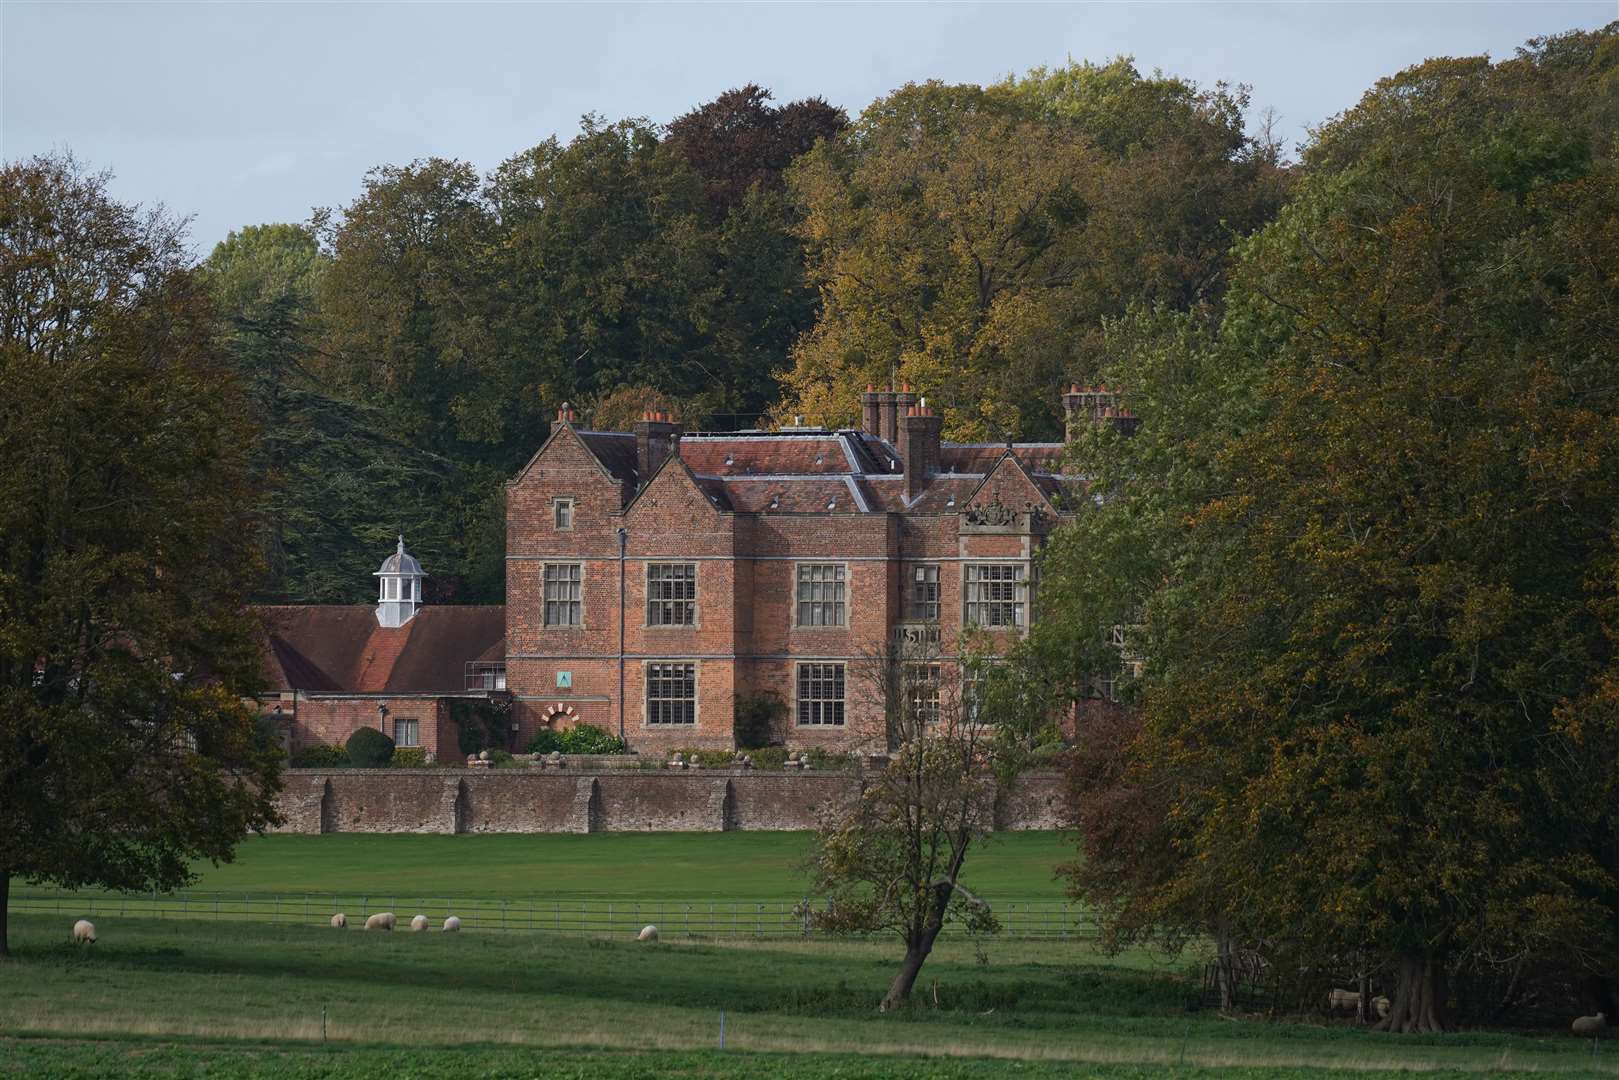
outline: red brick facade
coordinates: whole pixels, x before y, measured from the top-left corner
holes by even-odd
[[[651,415],[625,433],[583,431],[565,407],[537,454],[507,486],[506,604],[501,608],[419,607],[398,626],[383,625],[384,607],[268,608],[270,704],[280,704],[291,746],[342,742],[360,725],[395,734],[399,720],[416,720],[416,743],[441,760],[458,754],[450,701],[460,697],[491,697],[510,705],[509,746],[522,751],[539,728],[590,723],[624,736],[632,749],[733,748],[737,694],[773,691],[788,707],[774,740],[795,747],[888,750],[883,710],[863,673],[900,632],[924,629],[939,641],[937,661],[948,671],[964,627],[985,629],[993,652],[1002,652],[1035,612],[1034,554],[1071,505],[1073,487],[1061,474],[1063,444],[958,445],[940,442],[940,421],[909,389],[864,395],[865,429],[685,434],[666,414]],[[1134,425],[1105,391],[1074,388],[1062,399],[1071,421]],[[493,671],[504,661],[501,682],[473,680],[474,666]]]
[[[672,423],[642,423],[634,433],[585,432],[564,413],[528,466],[508,486],[506,645],[507,683],[522,744],[540,727],[588,722],[623,735],[633,748],[734,747],[734,695],[774,690],[789,707],[779,738],[791,746],[884,749],[887,738],[880,702],[861,688],[858,668],[912,618],[912,593],[919,570],[936,593],[936,612],[929,608],[947,666],[970,612],[1025,627],[1033,604],[1033,553],[1062,518],[1069,487],[1059,475],[1062,444],[963,446],[939,443],[939,420],[913,398],[896,422],[900,445],[873,432],[808,429],[680,436]],[[696,581],[689,622],[655,626],[648,594],[652,575],[671,571]],[[841,722],[816,723],[816,707],[799,698],[810,674],[842,673]],[[670,667],[695,676],[695,690],[655,709],[648,701],[648,683]],[[800,612],[800,595],[815,595],[814,575],[828,575],[836,606]],[[1018,628],[992,630],[998,651]],[[637,472],[648,461],[660,463],[649,478]],[[576,605],[570,582],[580,579]]]

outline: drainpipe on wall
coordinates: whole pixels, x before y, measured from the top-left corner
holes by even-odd
[[[619,546],[619,607],[620,613],[618,643],[618,718],[619,736],[621,740],[625,739],[624,695],[625,691],[625,629],[626,569],[625,565],[627,538],[627,529],[620,527],[617,531]]]

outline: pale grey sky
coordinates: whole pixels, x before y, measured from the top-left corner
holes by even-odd
[[[462,157],[483,170],[550,135],[571,136],[585,111],[664,122],[731,87],[757,81],[783,101],[818,94],[856,114],[874,98],[910,80],[987,81],[1037,65],[1132,54],[1142,71],[1158,68],[1207,84],[1221,79],[1251,84],[1255,109],[1275,107],[1292,142],[1309,126],[1352,105],[1376,79],[1431,56],[1488,54],[1501,59],[1530,37],[1619,20],[1619,0],[1491,3],[820,3],[46,3],[0,0],[0,158],[69,147],[85,163],[116,172],[115,194],[195,216],[192,240],[204,254],[231,229],[263,222],[305,220],[313,206],[341,206],[357,195],[366,168],[431,155]]]

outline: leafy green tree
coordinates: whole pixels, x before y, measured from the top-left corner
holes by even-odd
[[[469,555],[462,515],[466,512],[454,462],[412,445],[397,435],[392,417],[384,408],[337,398],[321,380],[319,289],[326,262],[311,229],[289,224],[247,227],[218,245],[201,267],[201,279],[214,295],[219,315],[219,347],[240,376],[262,430],[253,450],[254,469],[266,490],[260,533],[269,570],[256,598],[269,601],[364,602],[373,590],[369,572],[401,533],[432,569],[431,599],[496,597],[500,590],[483,584],[489,574]]]
[[[0,173],[0,456],[0,648],[0,956],[6,952],[5,909],[11,878],[116,888],[172,888],[192,880],[192,859],[226,860],[243,834],[273,823],[280,750],[259,738],[254,710],[242,702],[258,675],[258,631],[244,605],[260,566],[252,539],[256,497],[248,457],[254,434],[245,400],[214,345],[212,305],[187,268],[182,228],[162,211],[147,213],[109,198],[106,176],[87,173],[69,156],[11,162]]]
[[[1218,304],[1230,241],[1271,216],[1283,190],[1275,146],[1252,142],[1241,131],[1246,96],[1222,87],[1206,92],[1179,80],[1141,77],[1123,60],[1104,69],[1078,65],[988,87],[913,83],[872,104],[839,139],[823,142],[790,171],[790,190],[806,212],[802,233],[810,252],[810,280],[824,296],[822,317],[796,347],[780,414],[799,412],[840,421],[853,419],[860,387],[897,377],[923,388],[944,412],[948,433],[960,438],[1053,437],[1061,430],[1056,388],[1070,378],[1089,379],[1102,367],[1101,321],[1139,300],[1182,308]]]
[[[896,748],[887,764],[865,781],[853,803],[826,815],[807,863],[813,893],[825,906],[806,908],[805,916],[815,927],[835,933],[893,932],[905,943],[903,960],[879,1006],[885,1012],[905,1003],[944,926],[957,921],[975,932],[993,932],[999,928],[990,905],[961,885],[966,859],[989,831],[1001,776],[996,767],[997,742],[987,717],[968,708],[957,675],[977,676],[983,661],[972,657],[947,665],[935,645],[898,641],[866,655],[852,670],[862,695],[885,715],[887,744]]]
[[[1619,737],[1612,701],[1619,491],[1619,388],[1615,388],[1619,207],[1610,94],[1619,55],[1612,29],[1533,42],[1512,61],[1434,60],[1386,80],[1316,136],[1295,199],[1274,224],[1242,247],[1217,333],[1183,316],[1143,315],[1114,331],[1142,435],[1125,441],[1099,434],[1077,447],[1100,500],[1046,558],[1042,599],[1065,613],[1036,627],[1024,656],[1030,675],[1072,687],[1109,663],[1100,628],[1127,624],[1148,666],[1134,693],[1140,725],[1097,735],[1074,778],[1085,859],[1069,871],[1074,887],[1125,937],[1210,931],[1298,943],[1320,956],[1379,957],[1395,987],[1387,1029],[1437,1031],[1449,1025],[1447,976],[1513,954],[1601,975],[1619,970],[1612,749]]]

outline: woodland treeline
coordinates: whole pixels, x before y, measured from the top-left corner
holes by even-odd
[[[201,268],[219,299],[224,338],[249,383],[263,431],[259,457],[274,490],[267,508],[268,599],[322,602],[365,600],[367,566],[403,531],[430,571],[430,598],[444,602],[503,599],[501,486],[539,445],[563,399],[597,427],[624,427],[649,406],[674,407],[692,428],[735,429],[799,416],[831,424],[854,422],[859,388],[895,376],[925,388],[956,438],[1060,438],[1059,385],[1096,376],[1105,363],[1104,320],[1144,304],[1208,316],[1220,309],[1232,243],[1276,216],[1291,179],[1275,141],[1245,134],[1246,91],[1142,73],[1121,60],[1032,71],[994,86],[909,84],[851,118],[818,99],[779,104],[757,85],[730,91],[664,124],[586,116],[578,135],[522,150],[484,176],[466,162],[430,159],[372,169],[357,200],[301,223],[244,227],[218,246]]]

